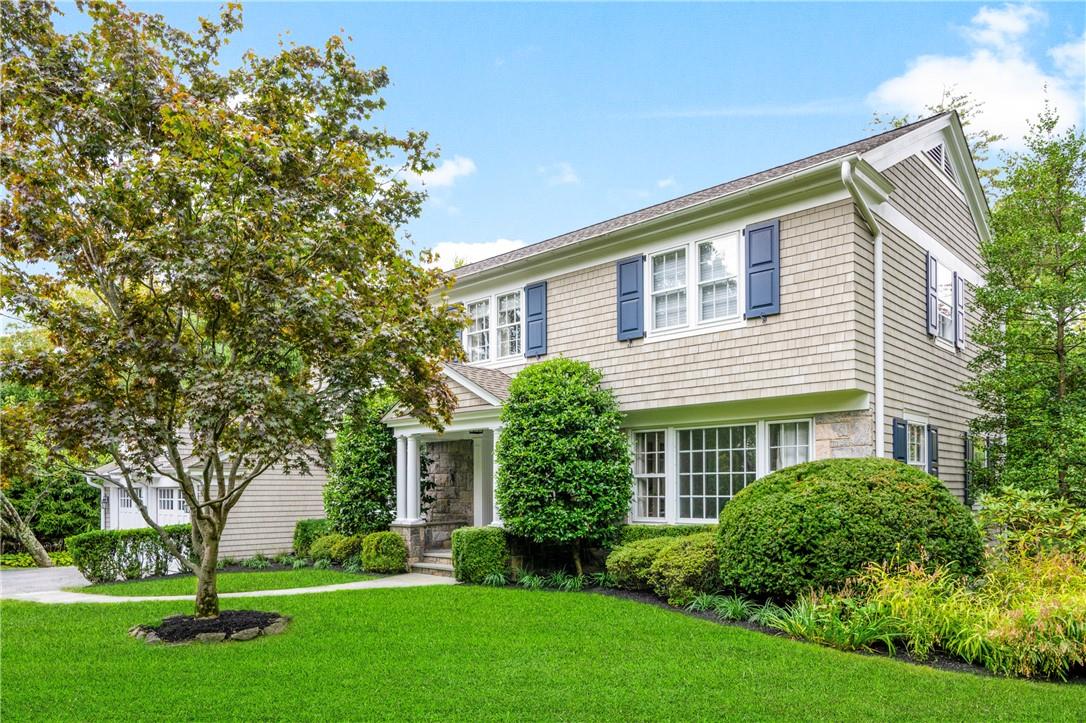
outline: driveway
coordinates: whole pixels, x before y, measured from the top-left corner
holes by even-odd
[[[73,565],[65,567],[13,569],[7,570],[0,570],[0,598],[10,598],[20,594],[52,591],[58,591],[66,587],[77,587],[90,584]]]

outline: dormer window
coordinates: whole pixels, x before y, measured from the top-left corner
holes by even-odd
[[[946,177],[955,182],[956,179],[952,163],[946,151],[945,145],[940,143],[925,152],[929,159]]]

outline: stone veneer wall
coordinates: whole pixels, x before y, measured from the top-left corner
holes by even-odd
[[[871,411],[855,411],[815,415],[815,458],[822,459],[856,457],[868,457],[874,455],[874,432],[873,415]]]
[[[472,440],[453,440],[426,444],[426,454],[430,461],[429,472],[435,487],[431,494],[436,498],[429,508],[428,520],[435,523],[444,521],[463,520],[470,524],[473,516],[473,479],[474,475],[473,452]]]

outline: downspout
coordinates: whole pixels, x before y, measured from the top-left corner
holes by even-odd
[[[842,181],[855,202],[868,228],[873,235],[874,255],[874,325],[875,447],[875,456],[881,458],[885,456],[885,436],[884,432],[885,418],[884,382],[885,378],[884,343],[883,237],[882,230],[872,211],[860,192],[853,175],[853,160],[847,160],[841,163],[841,175]]]

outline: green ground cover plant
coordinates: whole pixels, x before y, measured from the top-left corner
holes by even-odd
[[[129,627],[191,610],[185,602],[53,605],[0,601],[0,661],[5,675],[0,710],[7,721],[145,719],[158,710],[177,720],[207,719],[210,710],[218,720],[350,720],[362,718],[398,720],[491,720],[515,717],[523,720],[870,719],[980,720],[1076,721],[1086,709],[1086,686],[1043,683],[943,671],[878,657],[854,655],[698,619],[664,609],[597,594],[536,593],[510,588],[444,586],[424,588],[341,592],[250,600],[222,599],[223,608],[257,607],[293,617],[287,633],[237,645],[148,646],[125,635]],[[55,672],[64,663],[64,695],[58,695]],[[148,680],[168,680],[170,685],[148,686]]]

